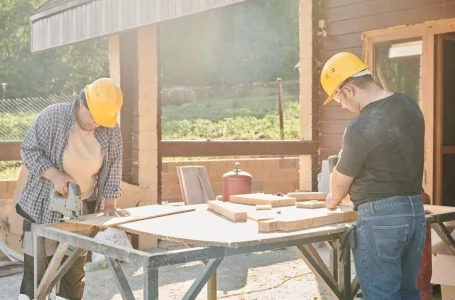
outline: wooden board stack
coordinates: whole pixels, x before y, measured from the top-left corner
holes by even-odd
[[[349,222],[356,219],[357,213],[352,210],[347,210],[331,212],[326,209],[324,201],[315,201],[295,202],[295,198],[278,196],[263,194],[252,194],[248,195],[241,195],[231,196],[231,202],[211,201],[208,202],[208,209],[225,217],[233,221],[240,222],[245,222],[249,219],[258,222],[258,232],[269,232],[282,231],[287,232],[332,224],[342,222]],[[262,208],[267,208],[267,210],[257,210],[259,205],[271,205],[268,207],[259,207]],[[323,195],[316,195],[322,199]],[[305,195],[309,198],[313,196]]]

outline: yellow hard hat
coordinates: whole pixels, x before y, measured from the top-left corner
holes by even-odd
[[[111,78],[100,78],[85,87],[85,91],[88,108],[95,122],[102,126],[112,128],[116,126],[118,113],[123,105],[123,95],[121,90]]]
[[[347,79],[356,75],[360,73],[361,75],[372,74],[369,72],[359,73],[368,69],[367,65],[359,58],[355,55],[351,53],[347,52],[341,52],[333,56],[327,61],[322,70],[320,79],[322,86],[325,91],[329,96],[324,103],[324,105],[332,101],[335,93],[338,87]]]

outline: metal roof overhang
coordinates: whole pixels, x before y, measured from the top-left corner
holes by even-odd
[[[127,30],[205,11],[237,3],[249,1],[250,0],[68,0],[64,1],[60,0],[46,9],[38,9],[30,18],[31,24],[31,51],[35,52],[70,44]],[[56,0],[50,0],[41,7],[43,8],[48,2]]]

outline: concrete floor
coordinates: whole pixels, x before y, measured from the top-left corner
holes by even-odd
[[[298,256],[291,249],[275,250],[227,258],[223,261],[218,270],[218,299],[252,300],[259,299],[263,300],[278,299],[333,299],[319,284],[310,270]],[[159,271],[160,299],[181,299],[203,267],[202,263],[198,262],[160,268]],[[84,299],[91,300],[121,300],[109,268],[95,271],[87,272],[85,294]],[[143,300],[142,287],[142,268],[124,262],[123,267],[137,300]],[[0,300],[17,299],[21,279],[21,275],[0,278]],[[328,263],[328,249],[324,246],[317,249],[324,261]],[[206,299],[206,289],[204,288],[197,299]]]

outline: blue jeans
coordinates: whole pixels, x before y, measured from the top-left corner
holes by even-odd
[[[419,271],[426,238],[426,224],[422,196],[398,196],[360,205],[358,209],[356,240],[353,253],[356,269],[364,299],[378,300],[407,299],[420,299],[420,293],[416,285],[416,281]]]

